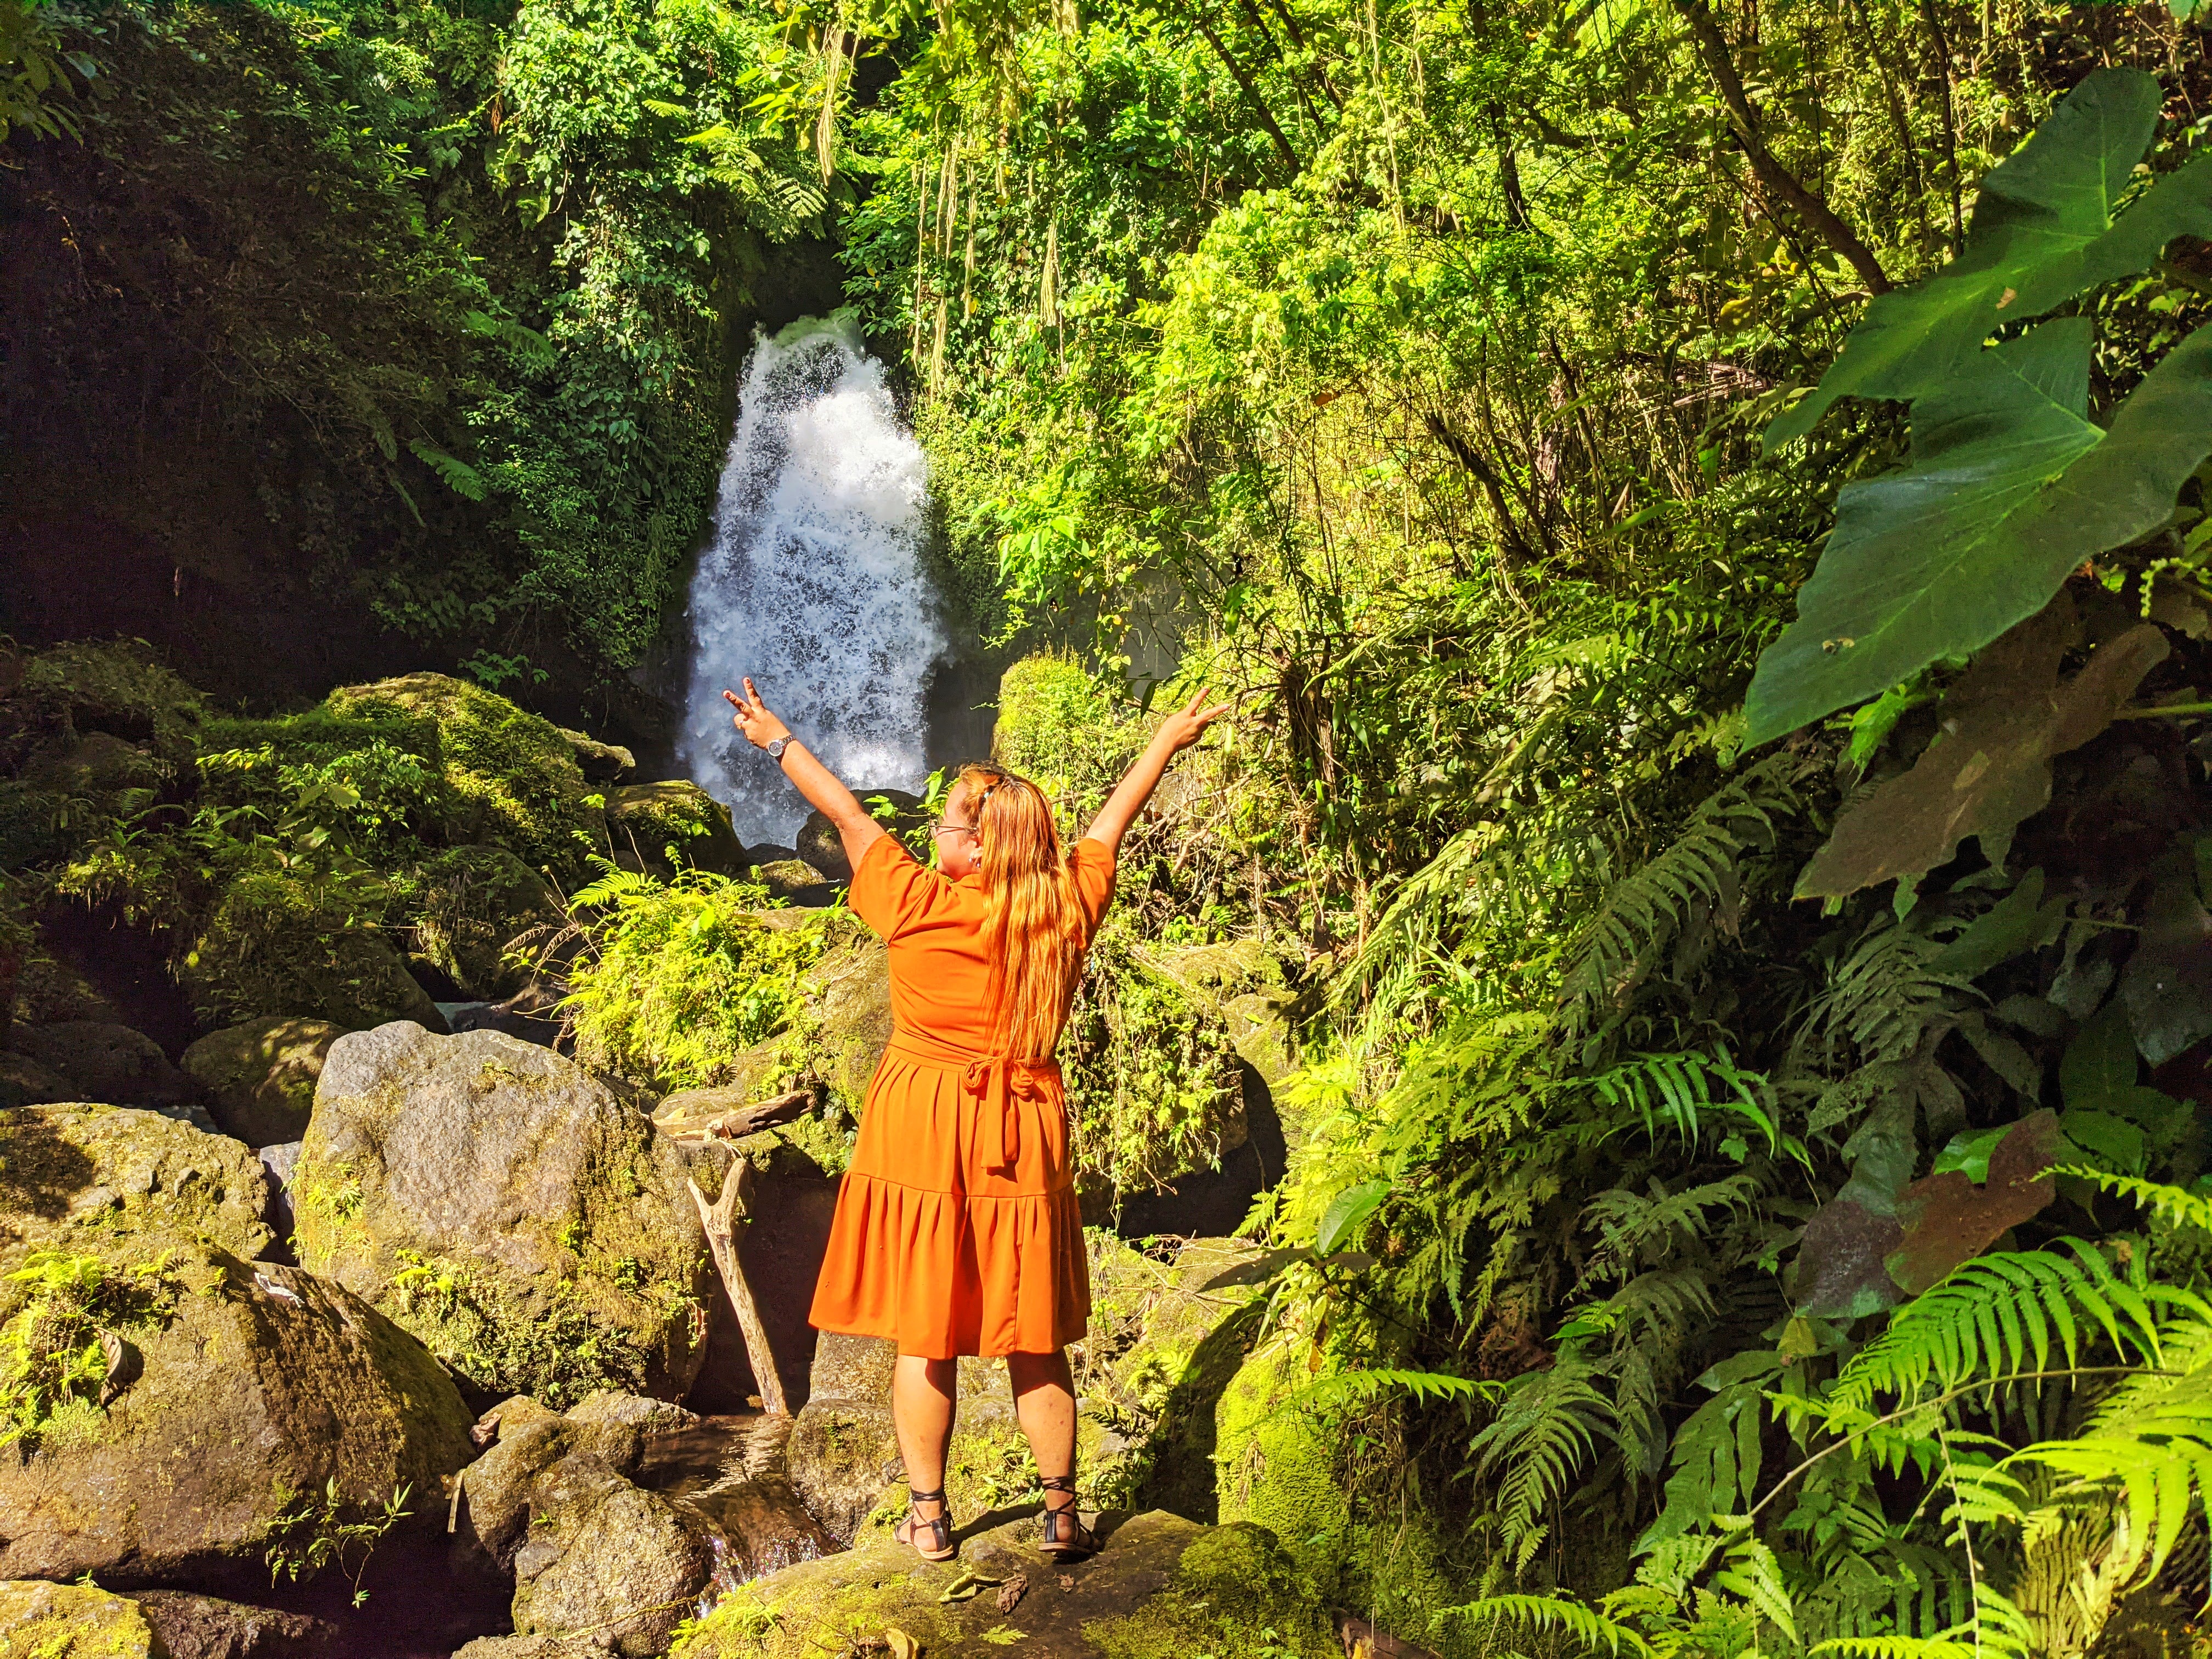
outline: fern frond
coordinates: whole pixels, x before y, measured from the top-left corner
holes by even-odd
[[[2130,1198],[2170,1225],[2188,1225],[2212,1232],[2212,1195],[2176,1186],[2081,1166],[2068,1165],[2057,1167],[2052,1172],[2088,1182],[2115,1195]]]
[[[1561,1001],[1570,1025],[1580,1029],[1620,1004],[1641,981],[1652,961],[1701,907],[1731,914],[1741,892],[1740,867],[1747,854],[1771,849],[1777,838],[1777,819],[1802,810],[1796,784],[1807,763],[1786,751],[1776,754],[1725,784],[1695,809],[1676,839],[1665,851],[1613,886],[1568,947]]]
[[[1586,1648],[1614,1656],[1626,1652],[1647,1656],[1654,1651],[1645,1638],[1632,1630],[1580,1603],[1557,1597],[1518,1594],[1487,1597],[1463,1606],[1442,1609],[1437,1617],[1476,1623],[1498,1623],[1545,1632],[1559,1631],[1582,1642]]]
[[[1501,1470],[1496,1497],[1504,1540],[1516,1553],[1516,1570],[1525,1568],[1546,1534],[1543,1517],[1599,1443],[1617,1437],[1613,1404],[1591,1384],[1595,1369],[1589,1357],[1575,1347],[1563,1347],[1551,1368],[1528,1373],[1509,1383],[1498,1416],[1470,1440],[1468,1451],[1476,1457],[1474,1473],[1478,1480]]]
[[[409,447],[415,455],[434,469],[451,489],[467,500],[479,502],[486,497],[487,487],[482,475],[471,465],[447,453],[418,441],[410,441]]]
[[[1495,1401],[1504,1394],[1506,1384],[1427,1371],[1381,1369],[1333,1373],[1285,1398],[1279,1408],[1321,1411],[1364,1407],[1385,1397],[1403,1393],[1421,1402],[1449,1400],[1466,1401]]]
[[[1606,1105],[1633,1109],[1648,1133],[1656,1133],[1657,1121],[1663,1120],[1685,1143],[1695,1143],[1700,1135],[1700,1115],[1727,1111],[1748,1120],[1766,1139],[1770,1154],[1781,1150],[1773,1086],[1763,1073],[1739,1069],[1724,1048],[1713,1055],[1695,1052],[1638,1054],[1589,1080]]]
[[[2141,1291],[2118,1278],[2094,1248],[2068,1237],[2046,1250],[1993,1254],[1968,1261],[1896,1314],[1885,1331],[1844,1367],[1826,1405],[1842,1412],[1865,1411],[1881,1396],[1907,1396],[1932,1383],[1942,1390],[2014,1371],[2048,1370],[2054,1336],[2068,1367],[2076,1365],[2084,1323],[2101,1331],[2124,1354],[2157,1355],[2160,1338],[2148,1303]]]

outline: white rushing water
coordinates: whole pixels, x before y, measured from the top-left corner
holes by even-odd
[[[720,693],[750,674],[763,698],[841,778],[857,787],[918,788],[925,775],[923,688],[944,643],[921,562],[926,483],[924,453],[897,417],[881,364],[867,356],[848,316],[807,319],[757,344],[747,365],[738,419],[720,485],[711,544],[701,558],[690,590],[691,669],[679,756],[690,776],[731,807],[735,830],[745,842],[789,844],[809,810],[770,763],[735,733]]]

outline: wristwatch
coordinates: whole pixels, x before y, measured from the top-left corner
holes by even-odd
[[[774,760],[780,762],[785,750],[793,739],[787,736],[772,740],[765,746],[765,752]]]

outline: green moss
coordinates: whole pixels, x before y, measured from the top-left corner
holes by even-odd
[[[735,836],[727,808],[689,781],[672,780],[611,789],[606,799],[607,837],[618,859],[635,860],[645,867],[667,872],[690,866],[732,874],[743,860],[744,849]]]
[[[439,731],[445,775],[468,834],[497,842],[565,884],[581,874],[584,859],[601,844],[604,831],[599,799],[586,785],[568,742],[551,723],[473,683],[437,674],[422,673],[332,691],[325,706],[335,716],[361,720],[400,719],[433,721]]]
[[[557,926],[564,918],[558,898],[542,877],[503,848],[479,846],[450,849],[428,860],[415,872],[415,936],[422,954],[470,994],[491,1000],[512,994],[527,977],[527,966],[507,960],[508,945],[533,927]]]
[[[179,980],[204,1016],[221,1022],[269,1015],[310,1016],[352,1029],[365,1029],[399,1018],[434,1022],[436,1012],[391,944],[362,925],[362,888],[380,883],[317,884],[283,868],[248,869],[228,885],[179,966]]]
[[[0,708],[0,731],[14,728],[16,743],[33,742],[49,750],[64,748],[91,732],[103,732],[128,740],[149,742],[156,754],[174,766],[189,763],[206,708],[201,695],[160,662],[150,647],[134,640],[101,643],[79,642],[57,646],[27,659],[19,684]]]
[[[393,1296],[375,1298],[385,1312],[416,1338],[465,1386],[498,1398],[526,1393],[555,1410],[566,1410],[601,1388],[631,1394],[642,1392],[647,1382],[643,1355],[594,1317],[574,1281],[556,1285],[550,1293],[526,1305],[494,1281],[447,1257],[401,1249]]]
[[[1223,1392],[1217,1411],[1216,1451],[1218,1511],[1223,1522],[1248,1521],[1269,1528],[1305,1572],[1326,1589],[1335,1590],[1350,1537],[1351,1502],[1337,1475],[1338,1442],[1317,1415],[1285,1402],[1300,1383],[1291,1350],[1279,1346],[1263,1350],[1246,1361]]]
[[[1146,739],[1142,726],[1133,720],[1119,720],[1103,687],[1073,657],[1041,653],[1019,660],[1006,670],[1001,680],[993,752],[1001,763],[1036,781],[1065,806],[1074,808],[1100,801]]]
[[[64,1585],[29,1580],[0,1583],[0,1652],[13,1659],[151,1659],[167,1651],[156,1639],[138,1607],[127,1598],[90,1584]]]
[[[1309,1583],[1268,1531],[1250,1524],[1231,1524],[1203,1532],[1184,1551],[1169,1588],[1127,1618],[1089,1624],[1083,1632],[1107,1659],[1334,1659],[1344,1651]]]

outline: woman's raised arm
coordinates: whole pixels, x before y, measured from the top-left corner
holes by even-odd
[[[743,679],[744,696],[726,690],[723,695],[734,709],[733,723],[753,745],[766,751],[781,740],[783,745],[777,757],[784,775],[810,804],[828,817],[837,830],[848,862],[856,872],[867,848],[885,833],[849,789],[813,753],[791,734],[789,729],[761,700],[750,678]]]
[[[1208,691],[1202,687],[1184,708],[1167,716],[1144,751],[1130,767],[1087,830],[1085,838],[1100,842],[1116,856],[1127,830],[1151,798],[1169,764],[1177,754],[1195,744],[1212,721],[1227,711],[1227,704],[1207,706]]]

